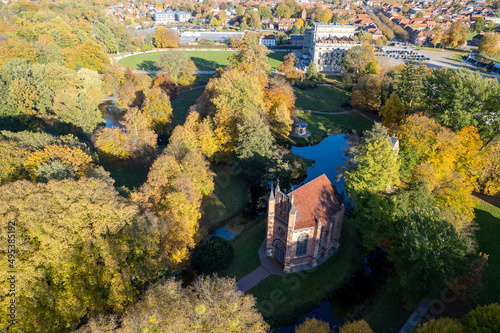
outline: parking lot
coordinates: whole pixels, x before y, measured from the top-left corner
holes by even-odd
[[[384,47],[385,52],[376,51],[375,55],[377,60],[383,68],[388,68],[399,64],[403,64],[407,62],[414,61],[421,63],[430,68],[435,68],[439,69],[444,67],[457,68],[463,67],[468,68],[479,73],[484,77],[500,79],[499,75],[495,75],[491,73],[483,67],[467,62],[456,59],[456,56],[463,56],[464,53],[448,51],[437,49],[432,51],[426,50],[419,50],[411,46],[405,46],[401,45],[390,47]]]

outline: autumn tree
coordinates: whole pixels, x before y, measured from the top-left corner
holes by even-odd
[[[475,32],[481,32],[485,30],[486,26],[486,20],[483,16],[479,16],[474,23],[474,25],[473,27]]]
[[[298,325],[295,329],[295,333],[330,333],[330,326],[328,322],[322,321],[317,319],[313,317],[314,318],[307,318],[302,324]]]
[[[200,277],[189,288],[182,288],[181,283],[172,279],[152,286],[147,291],[144,298],[129,310],[122,320],[123,332],[131,332],[156,330],[166,332],[197,332],[201,331],[226,332],[250,332],[263,333],[268,330],[268,326],[257,309],[254,297],[243,293],[236,288],[234,280],[227,278],[221,278],[216,277]],[[167,303],[171,306],[163,306]]]
[[[277,16],[281,18],[289,18],[291,15],[291,11],[289,7],[284,3],[281,3],[277,5],[275,10],[274,13]]]
[[[30,152],[24,149],[14,142],[6,140],[0,140],[0,185],[8,182],[24,178],[23,171],[23,164]]]
[[[176,32],[167,29],[163,27],[158,27],[154,34],[154,46],[157,48],[177,48],[180,43],[180,41],[179,37]]]
[[[500,305],[496,303],[480,306],[466,314],[460,321],[462,325],[464,333],[477,332],[495,332],[500,330]]]
[[[481,39],[480,44],[479,42],[478,50],[479,52],[490,56],[494,56],[500,53],[500,38],[498,33],[493,32],[491,33],[485,34]]]
[[[274,78],[270,80],[268,88],[266,89],[264,98],[267,106],[271,128],[276,135],[288,136],[291,130],[292,121],[291,116],[294,112],[295,100],[295,96],[292,87],[285,80],[278,78]]]
[[[286,55],[285,55],[283,63],[278,66],[278,72],[284,73],[286,79],[293,85],[301,76],[300,72],[296,69],[296,64],[298,60],[294,53],[290,53]]]
[[[95,70],[100,73],[102,73],[104,69],[105,65],[110,63],[109,59],[103,51],[100,45],[90,39],[83,44],[76,47],[68,51],[66,57],[66,66],[71,69],[84,67],[90,69]]]
[[[397,94],[393,92],[390,97],[386,102],[385,105],[381,107],[379,113],[382,118],[382,124],[389,128],[394,125],[396,125],[400,123],[405,112],[405,108]]]
[[[365,74],[358,79],[358,84],[354,86],[352,96],[350,103],[352,106],[357,107],[368,110],[373,111],[377,110],[379,108],[381,101],[381,94],[382,80],[379,75],[371,74]]]
[[[272,17],[272,13],[270,8],[268,6],[264,5],[260,6],[259,5],[258,11],[260,15],[263,19],[266,19]]]
[[[163,92],[160,88],[152,88],[145,91],[145,99],[141,109],[142,114],[146,117],[149,129],[154,130],[158,134],[165,134],[168,132],[172,117],[173,110],[171,105],[169,96]]]
[[[458,321],[445,317],[443,318],[431,320],[423,324],[421,324],[415,329],[415,333],[424,333],[445,332],[464,333],[462,326]]]
[[[231,66],[236,68],[247,73],[256,70],[263,72],[267,71],[270,67],[267,56],[270,51],[264,45],[260,44],[255,40],[251,39],[246,39],[241,45],[239,51],[230,55],[229,58],[229,62]]]
[[[349,322],[345,324],[339,329],[339,333],[373,333],[373,331],[365,320],[356,320],[358,321]]]
[[[328,23],[332,19],[333,13],[331,9],[327,8],[322,11],[320,16],[318,18],[319,22]]]
[[[462,21],[454,21],[448,29],[445,34],[444,41],[446,45],[451,46],[454,48],[458,46],[461,46],[465,44],[468,31],[467,27],[466,27]]]
[[[75,328],[86,315],[110,310],[120,314],[137,296],[139,287],[156,275],[159,255],[155,227],[150,220],[141,215],[137,207],[118,195],[108,174],[108,181],[92,178],[83,178],[79,180],[50,181],[46,184],[34,184],[27,181],[19,181],[0,186],[0,219],[5,231],[0,234],[0,238],[7,243],[8,221],[15,221],[17,236],[20,241],[16,245],[16,249],[25,255],[16,257],[16,304],[23,304],[17,310],[15,329],[25,332],[53,332]],[[7,316],[9,297],[3,296],[0,301],[2,305],[0,312],[2,316]],[[3,261],[0,275],[3,280],[7,280],[7,261]],[[1,329],[6,330],[10,324],[3,320],[0,324]],[[2,286],[2,295],[8,295],[8,284]],[[2,256],[7,257],[7,249],[2,249]]]
[[[196,77],[196,73],[197,69],[194,63],[184,51],[169,51],[161,55],[156,65],[163,71],[174,79],[176,83],[182,86],[188,86],[194,84]]]
[[[377,64],[374,54],[373,48],[367,45],[362,45],[360,46],[356,46],[348,50],[342,60],[345,67],[346,72],[353,73],[357,80],[368,68],[375,66],[370,64]],[[376,73],[370,73],[373,74],[378,74]]]
[[[147,213],[153,214],[166,228],[162,234],[160,242],[162,251],[167,257],[168,263],[171,267],[178,266],[189,257],[189,252],[195,245],[195,236],[198,229],[198,221],[201,215],[200,208],[202,197],[211,193],[214,189],[213,174],[210,170],[208,162],[201,152],[195,147],[185,146],[186,140],[181,144],[175,142],[179,140],[183,140],[183,136],[176,134],[176,138],[171,138],[169,144],[178,148],[173,150],[168,147],[166,151],[156,159],[150,169],[146,183],[141,186],[139,192],[133,194],[132,199],[140,204],[141,208]],[[188,149],[178,149],[184,147]]]

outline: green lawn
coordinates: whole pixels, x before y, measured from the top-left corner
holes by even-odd
[[[342,242],[338,252],[324,263],[316,268],[306,271],[288,274],[281,276],[271,275],[249,291],[257,298],[257,306],[267,322],[274,326],[286,325],[293,322],[301,315],[309,311],[320,304],[322,300],[328,297],[348,280],[353,272],[363,264],[364,251],[358,247],[356,230],[349,220],[345,217],[342,230]]]
[[[149,166],[141,165],[137,165],[133,163],[126,163],[122,164],[109,166],[104,166],[104,169],[109,172],[110,172],[111,176],[115,181],[114,186],[118,188],[124,186],[131,190],[137,189],[147,180],[147,176],[149,171]]]
[[[466,39],[468,41],[472,41],[473,37],[474,37],[479,33],[475,32],[471,32],[467,34]]]
[[[183,125],[185,121],[190,107],[195,104],[197,99],[204,91],[204,86],[199,88],[188,91],[184,91],[179,92],[178,96],[172,99],[171,103],[173,110],[173,125],[174,127],[178,125]]]
[[[249,273],[260,266],[260,260],[258,254],[259,249],[266,236],[267,219],[263,219],[247,230],[243,230],[241,236],[232,242],[234,250],[234,258],[230,267],[222,271],[218,272],[218,276],[226,276],[232,274],[237,280]]]
[[[319,86],[316,88],[307,90],[303,90],[296,88],[294,88],[296,99],[296,108],[300,110],[327,111],[339,111],[342,107],[347,105],[347,103],[350,99],[350,93],[348,93],[344,90],[338,87],[332,86]]]
[[[387,285],[380,287],[370,298],[366,306],[362,311],[362,319],[364,319],[368,322],[374,333],[394,333],[398,332],[408,319],[411,314],[411,311],[406,310],[397,293],[391,290]]]
[[[495,302],[500,302],[500,282],[499,284],[500,275],[500,208],[481,200],[479,204],[475,209],[476,219],[479,228],[476,232],[476,236],[478,244],[478,251],[489,255],[487,265],[483,272],[483,285],[480,291],[480,304],[487,304]]]
[[[360,132],[370,129],[373,124],[374,123],[357,113],[339,114],[318,114],[306,112],[301,112],[297,115],[300,119],[308,124],[308,130],[311,131],[311,136],[304,139],[292,138],[293,143],[297,145],[304,145],[317,143],[325,136],[332,133],[339,133],[345,131],[354,130]]]
[[[248,198],[248,186],[247,182],[236,176],[228,165],[216,165],[211,169],[217,174],[214,179],[215,187],[214,192],[210,195],[203,198],[202,207],[202,216],[200,225],[210,232],[216,229],[223,222],[235,215],[246,205]]]
[[[225,67],[229,64],[228,57],[236,51],[184,51],[194,62],[199,71],[214,71],[220,67]],[[168,51],[157,51],[159,52],[141,53],[121,59],[117,62],[126,67],[131,67],[137,70],[158,70],[155,64],[159,59],[161,55]],[[283,62],[283,58],[288,53],[284,52],[270,52],[269,56],[269,62],[271,66],[271,70],[276,70],[279,65]]]

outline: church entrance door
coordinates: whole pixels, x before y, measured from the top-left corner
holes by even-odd
[[[284,262],[284,249],[282,243],[278,241],[275,246],[275,259],[282,263]]]

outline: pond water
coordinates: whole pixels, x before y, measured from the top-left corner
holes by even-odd
[[[106,127],[111,128],[117,127],[121,127],[123,126],[119,123],[124,120],[123,119],[123,111],[118,109],[114,103],[114,101],[106,101],[106,102],[99,105],[99,108],[101,112],[102,116],[102,117],[105,121],[106,125]]]
[[[325,300],[316,308],[299,318],[294,324],[274,330],[275,333],[293,333],[297,325],[301,324],[308,318],[314,318],[328,322],[332,330],[342,325],[345,321],[350,320],[359,306],[365,302],[377,286],[385,277],[390,268],[386,253],[380,247],[369,253],[365,259],[364,265],[355,272],[347,282],[333,295],[329,299]],[[293,147],[292,152],[301,156],[316,161],[307,171],[307,176],[301,185],[314,179],[324,173],[337,188],[340,193],[344,190],[344,178],[337,179],[338,173],[337,168],[345,164],[344,154],[348,144],[346,134],[335,134],[327,137],[318,144],[313,146],[299,147]]]
[[[345,134],[334,134],[325,138],[318,144],[313,146],[297,147],[292,147],[292,152],[308,159],[314,160],[315,162],[307,171],[307,177],[301,185],[306,183],[316,178],[324,173],[332,183],[336,185],[337,189],[340,193],[344,190],[343,186],[344,182],[343,178],[337,181],[337,177],[338,173],[336,169],[345,163],[344,153],[347,146],[347,138]]]

